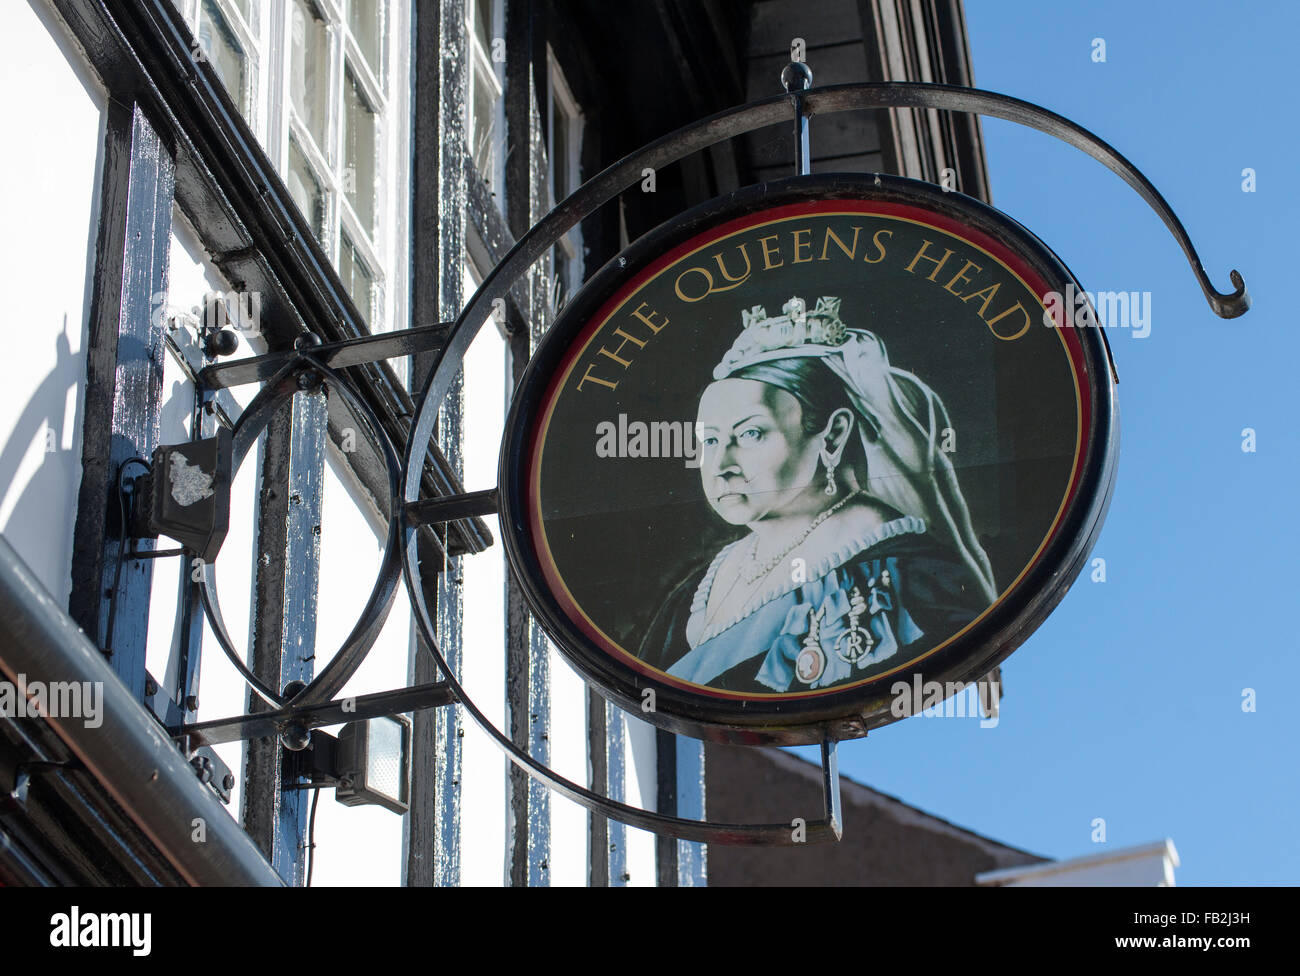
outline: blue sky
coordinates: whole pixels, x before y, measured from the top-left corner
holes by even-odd
[[[1229,269],[1240,269],[1252,294],[1252,311],[1233,321],[1214,316],[1173,237],[1139,197],[1103,165],[1042,133],[995,119],[982,122],[995,206],[1027,226],[1061,257],[1086,289],[1150,292],[1152,329],[1144,339],[1115,330],[1110,336],[1120,378],[1121,452],[1115,497],[1094,555],[1107,560],[1104,584],[1082,575],[1053,615],[1006,663],[1002,722],[989,730],[970,719],[908,719],[841,747],[842,772],[963,826],[1052,858],[1070,858],[1171,837],[1181,855],[1178,884],[1300,882],[1300,845],[1294,825],[1300,792],[1296,723],[1287,700],[1300,679],[1296,507],[1300,438],[1292,409],[1297,343],[1288,290],[1300,275],[1294,225],[1300,216],[1298,119],[1291,92],[1292,39],[1300,35],[1300,6],[1279,0],[1237,6],[1204,2],[1054,4],[967,0],[966,13],[976,86],[1033,101],[1090,128],[1145,172],[1181,218],[1219,291],[1230,291]],[[1094,818],[1106,820],[1106,844],[1092,841]],[[1243,689],[1255,689],[1256,712],[1243,712]],[[1245,168],[1256,171],[1256,192],[1242,192]],[[1247,426],[1257,434],[1254,454],[1241,449]],[[1106,61],[1093,62],[1094,38],[1104,38]]]

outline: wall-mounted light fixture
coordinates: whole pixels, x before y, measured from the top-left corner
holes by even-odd
[[[408,812],[411,741],[411,722],[404,716],[399,714],[356,721],[345,725],[337,738],[317,730],[312,731],[310,747],[296,754],[307,767],[303,772],[315,782],[336,787],[336,799],[347,806],[380,805],[400,815]]]

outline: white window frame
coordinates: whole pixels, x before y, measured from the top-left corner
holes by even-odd
[[[268,8],[268,0],[250,0],[251,20],[246,20],[234,0],[210,0],[226,21],[245,57],[245,91],[232,96],[251,129],[264,143],[266,117],[265,94],[266,86],[262,82],[263,69],[267,63],[265,14]],[[201,6],[204,0],[173,0],[173,4],[182,14],[194,38],[199,38]]]
[[[345,233],[372,280],[372,307],[360,309],[373,332],[406,325],[404,296],[407,219],[401,198],[408,170],[402,154],[410,124],[403,114],[409,105],[409,95],[399,89],[409,75],[409,38],[402,37],[413,0],[381,0],[378,63],[372,66],[347,22],[349,0],[304,0],[325,22],[328,54],[328,90],[323,145],[318,143],[295,108],[291,94],[291,39],[293,0],[251,0],[252,24],[245,21],[234,0],[211,0],[228,23],[245,56],[245,92],[240,95],[241,109],[279,172],[287,178],[290,138],[302,153],[324,197],[319,242],[336,268],[340,267]],[[374,227],[364,227],[345,190],[343,109],[350,75],[362,99],[375,116],[375,176]],[[197,37],[202,0],[172,0]]]
[[[581,185],[581,148],[585,119],[549,44],[547,48],[547,130],[544,141],[547,148],[547,195],[555,195],[555,159],[562,152],[564,156],[569,184],[562,188],[563,198],[550,200],[552,208]],[[581,284],[584,278],[583,248],[580,226],[574,226],[557,242],[556,247],[562,250],[567,261],[568,273],[567,280],[560,282],[562,288],[561,303],[566,302]],[[557,104],[563,112],[567,123],[566,145],[558,148],[555,143],[555,109]]]
[[[275,143],[278,168],[287,171],[289,138],[301,149],[326,196],[324,224],[320,242],[336,267],[340,264],[345,232],[373,281],[372,307],[360,310],[376,332],[385,326],[388,318],[384,313],[387,263],[379,258],[379,241],[388,211],[388,160],[385,146],[391,106],[381,78],[386,72],[390,44],[387,37],[393,4],[384,4],[383,36],[377,75],[367,62],[348,25],[344,4],[338,0],[304,0],[324,20],[329,51],[329,94],[323,146],[319,146],[293,104],[290,94],[291,52],[289,38],[293,0],[276,0],[279,35],[283,40],[278,49],[281,100]],[[376,117],[376,221],[381,233],[363,227],[345,191],[343,132],[343,106],[349,72],[356,79],[359,92]]]
[[[465,117],[466,149],[470,159],[478,169],[476,147],[481,137],[483,122],[475,113],[476,99],[479,86],[486,77],[492,96],[492,111],[488,126],[489,141],[488,172],[479,169],[480,175],[494,196],[502,183],[504,163],[502,149],[504,144],[503,131],[504,125],[503,82],[498,64],[493,61],[491,50],[485,50],[480,42],[476,28],[477,12],[483,5],[491,9],[490,42],[496,42],[501,36],[498,29],[503,20],[503,5],[501,0],[466,0],[464,7],[469,69],[466,78]]]

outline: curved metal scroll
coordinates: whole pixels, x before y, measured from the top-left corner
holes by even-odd
[[[1136,191],[1160,218],[1181,247],[1213,311],[1223,319],[1243,315],[1251,305],[1242,275],[1234,268],[1229,275],[1235,291],[1221,294],[1213,287],[1182,223],[1160,193],[1134,165],[1115,149],[1090,131],[1049,110],[1017,98],[997,93],[954,86],[913,83],[871,83],[833,86],[801,93],[809,113],[843,111],[856,108],[928,108],[991,116],[1034,128],[1078,148],[1105,165]],[[864,92],[869,96],[865,104],[861,96]]]
[[[204,610],[214,635],[227,657],[258,695],[273,706],[314,704],[328,700],[340,691],[361,664],[380,633],[396,595],[401,566],[402,546],[399,527],[403,521],[403,506],[399,498],[400,470],[396,452],[371,408],[359,397],[345,378],[303,351],[264,385],[238,419],[233,432],[232,470],[236,470],[281,406],[303,387],[299,382],[306,373],[313,372],[345,401],[356,417],[369,429],[370,439],[384,459],[389,487],[391,512],[386,543],[378,575],[360,617],[339,650],[305,688],[288,701],[254,675],[236,649],[222,617],[217,593],[215,563],[205,563],[202,568],[201,593]]]

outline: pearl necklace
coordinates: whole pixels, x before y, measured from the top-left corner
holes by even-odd
[[[752,575],[747,574],[744,581],[748,584],[752,584],[764,578],[795,549],[806,540],[815,529],[833,514],[862,492],[858,490],[851,493],[834,505],[821,512],[809,525],[788,547],[764,564]],[[755,533],[749,552],[749,562],[754,563],[757,557],[758,537]]]

